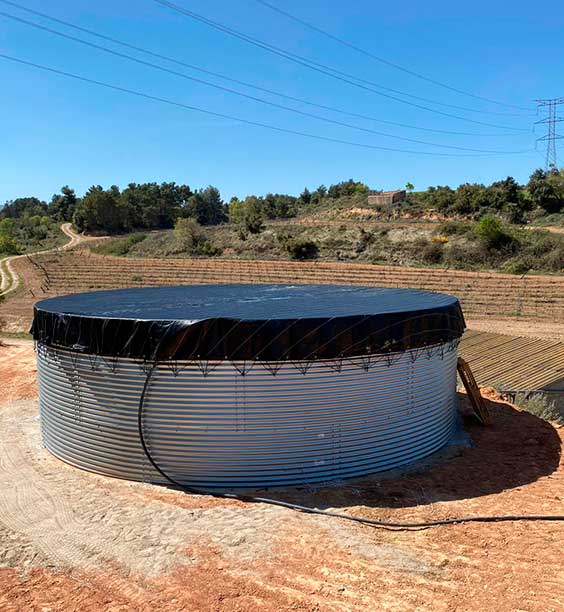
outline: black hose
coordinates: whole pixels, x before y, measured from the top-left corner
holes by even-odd
[[[405,530],[435,527],[466,523],[492,523],[526,521],[564,521],[564,515],[517,515],[495,516],[478,516],[415,522],[401,522],[385,521],[352,516],[348,514],[310,507],[274,499],[198,488],[185,485],[177,481],[162,470],[152,456],[145,439],[143,423],[143,416],[146,396],[154,371],[158,364],[155,363],[148,371],[140,398],[138,410],[138,428],[141,445],[147,458],[156,471],[167,481],[184,492],[189,494],[211,496],[216,498],[236,500],[248,503],[262,503],[285,508],[304,513],[319,515],[343,519],[375,527]]]

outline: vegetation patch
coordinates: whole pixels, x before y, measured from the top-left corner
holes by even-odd
[[[63,244],[66,238],[60,230],[59,224],[48,216],[39,215],[27,215],[17,218],[5,217],[0,219],[0,257],[15,255],[52,248]]]
[[[221,254],[221,249],[217,248],[209,241],[204,233],[202,228],[194,219],[188,218],[181,218],[177,220],[174,231],[175,240],[179,251],[189,255],[212,256]]]
[[[123,256],[128,255],[132,248],[147,238],[147,235],[143,233],[133,233],[124,237],[104,242],[94,249],[97,252],[104,255],[115,256]]]
[[[523,224],[561,222],[564,212],[564,170],[534,171],[526,185],[520,185],[511,177],[487,185],[468,183],[456,187],[436,186],[417,193],[409,183],[405,201],[381,208],[369,204],[370,188],[364,183],[351,179],[311,190],[306,187],[299,196],[271,193],[224,201],[218,189],[212,186],[194,190],[186,184],[166,183],[131,183],[124,189],[94,185],[81,198],[66,186],[47,203],[33,197],[19,198],[6,203],[0,212],[0,254],[8,255],[55,246],[62,238],[57,226],[63,221],[73,221],[78,230],[94,233],[117,234],[116,239],[99,246],[98,253],[134,257],[202,257],[222,255],[229,257],[279,259],[320,259],[344,261],[361,261],[396,265],[448,267],[472,270],[501,270],[517,274],[530,272],[559,273],[564,267],[564,235],[518,229]],[[397,229],[394,219],[408,220],[408,229]],[[442,223],[437,228],[429,227],[430,221]],[[390,227],[374,227],[388,222]]]
[[[564,417],[552,402],[540,393],[532,394],[518,393],[514,398],[513,403],[520,408],[542,419],[562,425],[564,425]]]
[[[292,240],[288,240],[285,245],[285,248],[291,259],[304,261],[317,258],[319,254],[319,249],[316,243],[311,240],[301,239],[296,239]]]
[[[298,260],[319,259],[329,261],[345,261],[418,267],[432,267],[468,270],[496,270],[521,275],[525,273],[559,273],[564,267],[564,236],[543,230],[520,229],[506,224],[495,218],[476,223],[466,222],[423,228],[417,225],[400,229],[369,229],[347,226],[305,226],[294,223],[265,222],[264,229],[259,233],[243,233],[239,224],[232,223],[204,228],[188,218],[179,220],[176,230],[152,233],[129,249],[125,255],[131,257],[200,257],[221,255],[234,258],[280,260],[294,259]],[[126,249],[121,245],[122,237],[103,244],[97,251],[115,254],[112,242],[121,242],[117,250]]]

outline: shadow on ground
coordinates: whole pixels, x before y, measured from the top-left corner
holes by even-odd
[[[466,395],[459,394],[460,411],[464,428],[473,441],[473,448],[451,448],[399,474],[383,474],[337,482],[326,485],[245,490],[239,492],[322,508],[350,507],[358,505],[393,508],[419,506],[441,501],[461,500],[494,494],[531,483],[554,472],[559,466],[561,451],[561,440],[559,434],[551,424],[529,413],[517,410],[506,403],[486,400],[494,421],[491,427],[483,427],[474,419]]]

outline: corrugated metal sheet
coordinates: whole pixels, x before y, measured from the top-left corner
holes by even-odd
[[[365,474],[397,467],[429,455],[447,443],[455,427],[456,344],[424,352],[396,354],[393,359],[352,360],[341,363],[281,364],[275,376],[258,363],[243,376],[238,371],[249,364],[211,363],[206,377],[202,372],[203,364],[175,363],[175,368],[160,364],[156,367],[146,396],[143,425],[150,451],[161,468],[176,480],[193,486],[252,486],[317,482]],[[137,425],[139,402],[146,376],[139,362],[125,359],[105,361],[101,358],[38,346],[38,364],[41,416],[44,443],[56,456],[78,467],[111,476],[154,482],[162,481],[142,452]]]
[[[469,330],[464,334],[460,347],[461,355],[470,365],[479,384],[493,386],[501,391],[510,392],[523,391],[527,392],[536,391],[562,383],[564,379],[564,342],[527,337],[510,336],[501,334]]]

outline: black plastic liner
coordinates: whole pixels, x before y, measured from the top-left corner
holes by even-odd
[[[206,285],[131,289],[83,293],[43,300],[35,305],[32,333],[35,340],[47,346],[66,348],[84,353],[112,357],[138,358],[148,361],[178,360],[285,361],[308,361],[404,351],[452,341],[460,337],[465,329],[464,318],[457,298],[443,294],[404,289],[323,285]]]

